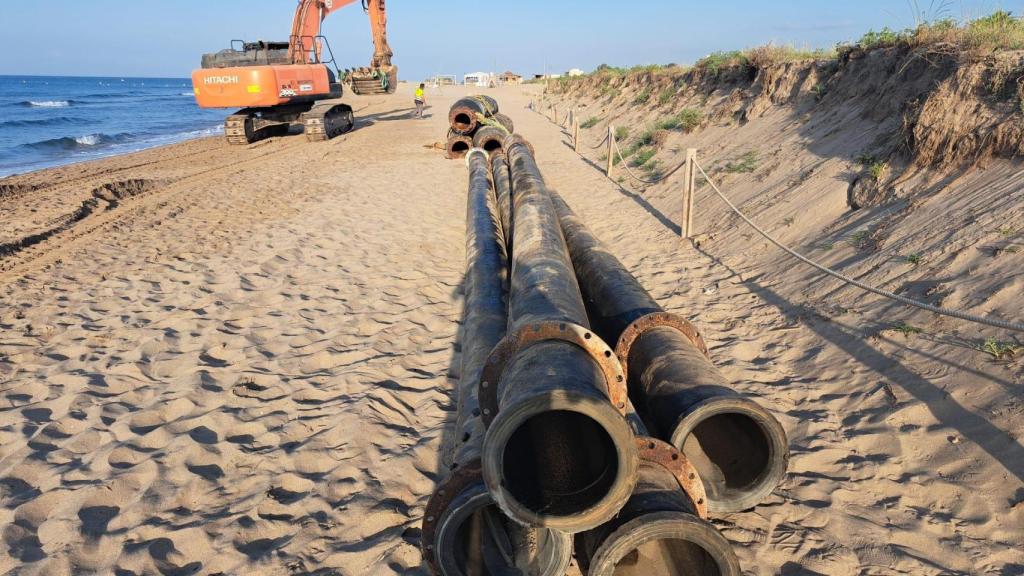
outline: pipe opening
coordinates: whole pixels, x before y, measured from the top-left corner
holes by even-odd
[[[443,518],[438,540],[438,556],[443,573],[452,576],[504,576],[510,574],[528,573],[540,576],[564,574],[570,557],[571,543],[567,536],[552,530],[525,527],[510,520],[503,514],[482,486],[461,497]]]
[[[450,151],[453,155],[458,156],[463,156],[468,153],[471,148],[471,143],[461,140],[457,140],[452,142],[450,146]]]
[[[699,544],[683,539],[656,539],[642,544],[628,553],[616,563],[613,574],[617,576],[718,576],[722,574],[717,562],[713,556]]]
[[[503,451],[503,480],[508,491],[521,505],[538,514],[553,516],[565,516],[589,509],[606,497],[616,480],[619,464],[616,448],[610,435],[598,422],[584,414],[568,411],[550,411],[533,416],[521,424],[510,437]]]
[[[773,449],[766,430],[754,419],[746,414],[731,412],[715,414],[699,423],[685,441],[682,450],[697,469],[704,484],[710,500],[724,501],[742,498],[765,481],[771,472],[772,455]]]
[[[498,139],[489,139],[484,141],[482,147],[486,152],[490,153],[502,149],[502,141]]]
[[[459,112],[453,117],[452,123],[457,130],[467,130],[471,128],[473,124],[473,120],[469,113],[463,112]]]

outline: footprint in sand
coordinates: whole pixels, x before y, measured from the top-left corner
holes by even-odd
[[[279,380],[275,378],[261,375],[242,378],[232,389],[232,393],[237,397],[269,401],[277,400],[287,396],[287,392],[278,384]]]

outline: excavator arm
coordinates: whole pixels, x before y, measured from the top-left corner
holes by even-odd
[[[315,39],[321,32],[322,23],[328,15],[353,3],[358,0],[299,0],[293,23],[291,36],[289,40],[289,53],[290,61],[297,64],[307,64],[320,56],[320,48]],[[387,41],[387,20],[385,0],[362,0],[363,7],[369,16],[375,49],[371,67],[377,69],[391,66],[392,51]]]
[[[388,68],[392,66],[393,53],[387,40],[387,16],[385,0],[363,0],[363,7],[369,16],[375,51],[370,66],[375,69]]]

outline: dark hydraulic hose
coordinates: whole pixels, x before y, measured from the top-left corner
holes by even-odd
[[[789,451],[785,431],[774,416],[756,402],[737,393],[704,353],[703,342],[689,323],[667,314],[630,273],[588,229],[556,192],[550,196],[559,216],[573,262],[595,331],[608,342],[619,343],[617,350],[626,369],[630,396],[638,412],[656,437],[672,443],[697,467],[707,490],[710,510],[714,512],[734,512],[755,506],[774,490],[786,473]]]
[[[589,330],[586,312],[557,217],[530,149],[519,137],[509,137],[505,143],[512,181],[513,258],[509,300],[509,330],[503,366],[492,383],[486,371],[480,386],[485,423],[490,422],[483,450],[484,479],[496,501],[509,516],[526,524],[576,532],[593,528],[610,519],[631,495],[638,461],[633,436],[622,413],[609,401],[611,389],[617,385],[613,371],[619,368],[610,350]],[[493,403],[484,402],[485,391],[493,395]]]

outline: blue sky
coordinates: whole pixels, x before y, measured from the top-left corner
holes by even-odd
[[[502,3],[461,0],[388,0],[391,40],[403,79],[417,80],[436,73],[461,74],[466,72],[510,69],[525,74],[581,68],[589,70],[602,63],[620,66],[674,62],[690,63],[712,51],[748,47],[771,41],[805,47],[826,47],[884,26],[903,28],[914,24],[913,0],[799,0],[784,2],[757,0],[650,0],[642,1],[578,0],[517,0]],[[69,0],[25,1],[2,0],[0,14],[7,49],[0,51],[0,74],[186,77],[198,63],[202,53],[226,48],[232,38],[286,40],[295,4],[294,0]],[[343,68],[367,64],[372,51],[368,23],[357,3],[331,16],[323,27]],[[934,0],[946,8],[930,8],[933,0],[916,0],[922,11],[951,17],[976,16],[1000,8],[1024,14],[1024,0]]]

